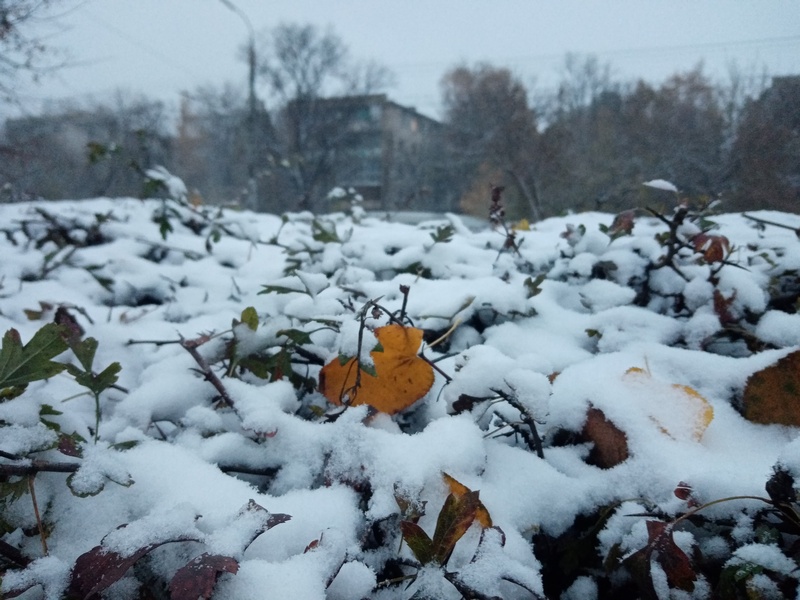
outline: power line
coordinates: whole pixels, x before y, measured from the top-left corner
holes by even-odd
[[[126,33],[126,32],[89,11],[84,9],[84,13],[89,19],[111,31],[128,43],[182,73],[202,80],[205,77],[200,73],[195,71],[191,68],[174,60],[171,56],[158,51]]]
[[[677,51],[705,50],[717,48],[721,49],[744,46],[771,45],[800,43],[800,35],[716,42],[706,42],[658,46],[650,46],[598,51],[582,51],[577,54],[588,54],[600,56],[619,56]],[[512,63],[561,60],[567,52],[558,54],[554,53],[542,54],[520,55],[512,57],[499,57],[491,60],[500,63]],[[445,64],[445,61],[427,61],[423,62],[397,63],[387,63],[390,67],[403,70],[410,69],[422,70],[440,67]]]

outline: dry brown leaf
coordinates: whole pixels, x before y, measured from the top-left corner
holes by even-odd
[[[745,418],[755,423],[800,426],[800,351],[796,351],[781,359],[776,363],[751,375],[747,382],[744,392],[742,404]]]
[[[602,468],[611,468],[624,461],[629,457],[627,438],[626,434],[607,418],[602,410],[590,406],[587,415],[587,419],[582,432],[583,437],[595,444],[589,459],[592,463]]]
[[[370,352],[374,365],[375,376],[361,369],[360,385],[356,387],[358,366],[355,357],[342,364],[338,358],[326,364],[320,372],[319,389],[333,405],[341,405],[345,401],[351,405],[367,404],[382,412],[394,414],[410,406],[425,395],[433,384],[434,375],[432,366],[417,355],[423,336],[422,330],[391,323],[374,331],[382,350]]]

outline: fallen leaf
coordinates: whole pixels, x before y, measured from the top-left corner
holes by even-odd
[[[417,355],[423,336],[423,330],[392,324],[375,329],[375,335],[381,348],[370,353],[374,363],[374,375],[361,367],[359,387],[356,387],[358,368],[356,358],[350,358],[343,363],[337,357],[322,368],[319,378],[319,388],[329,401],[336,405],[348,404],[353,405],[367,404],[384,413],[395,414],[410,406],[425,395],[433,384],[434,375],[432,366]]]
[[[651,419],[655,422],[662,432],[674,438],[680,438],[687,435],[696,441],[700,440],[713,419],[714,415],[713,407],[702,395],[689,386],[678,384],[671,384],[655,379],[648,371],[635,367],[626,371],[624,379],[629,384],[642,387],[642,397],[650,400],[650,404],[646,407]]]
[[[590,407],[587,413],[587,419],[582,432],[583,437],[595,445],[590,455],[590,462],[601,468],[609,469],[624,461],[629,457],[629,453],[626,434],[605,416],[603,411],[594,407]]]
[[[763,424],[777,424],[793,426],[800,426],[800,351],[796,351],[781,359],[776,363],[751,375],[747,381],[742,400],[743,412],[746,419],[753,422]]]

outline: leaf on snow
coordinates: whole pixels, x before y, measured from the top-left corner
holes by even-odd
[[[370,353],[374,363],[374,375],[362,365],[360,381],[357,388],[358,371],[356,358],[351,358],[342,363],[337,357],[322,368],[319,378],[319,389],[333,405],[341,405],[345,399],[349,405],[367,404],[384,413],[393,414],[408,408],[427,393],[435,380],[432,366],[417,355],[423,336],[423,330],[391,323],[374,331],[381,350],[375,349]]]
[[[800,426],[800,351],[795,351],[781,359],[776,363],[751,375],[747,381],[743,396],[743,411],[745,418],[752,422],[764,424],[777,424],[793,426]]]
[[[178,570],[170,581],[169,590],[171,600],[208,600],[211,596],[219,574],[226,572],[234,574],[238,572],[239,564],[235,559],[226,556],[204,553],[189,562]]]
[[[197,541],[192,538],[178,538],[144,546],[127,556],[109,550],[100,544],[78,557],[73,568],[67,596],[87,600],[99,594],[124,576],[127,571],[141,558],[154,549],[164,544],[185,541]]]
[[[604,469],[609,469],[626,460],[629,456],[627,437],[625,433],[606,417],[603,411],[594,407],[590,407],[587,413],[587,419],[582,432],[582,436],[589,441],[593,442],[594,447],[590,456],[591,462]]]

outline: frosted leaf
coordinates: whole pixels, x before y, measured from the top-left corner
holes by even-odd
[[[83,459],[77,471],[69,476],[68,484],[73,493],[79,496],[85,496],[97,494],[102,490],[106,482],[110,480],[121,485],[127,486],[131,485],[133,481],[125,468],[121,463],[115,451],[109,449],[107,443],[101,442],[95,445],[83,445]]]
[[[33,561],[23,570],[11,570],[4,572],[0,584],[0,595],[23,591],[40,584],[44,591],[44,600],[61,600],[68,585],[71,566],[55,556],[46,556]]]
[[[147,170],[145,174],[151,180],[161,182],[165,187],[170,197],[179,200],[185,199],[188,195],[188,191],[186,186],[182,179],[172,174],[164,166],[157,166]]]

